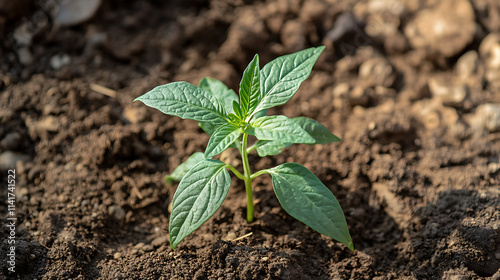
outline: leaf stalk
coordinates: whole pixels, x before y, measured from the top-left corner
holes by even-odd
[[[225,167],[232,171],[239,179],[244,180],[245,180],[244,174],[243,176],[237,169],[236,169],[232,166],[228,164],[227,163]]]
[[[261,175],[265,174],[269,174],[268,170],[266,169],[264,170],[262,170],[258,171],[250,176],[250,177],[252,180]]]

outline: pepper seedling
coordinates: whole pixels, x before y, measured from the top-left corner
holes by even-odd
[[[261,175],[271,174],[274,191],[282,207],[287,213],[315,230],[344,244],[353,251],[353,244],[341,206],[330,190],[308,169],[297,163],[285,163],[273,168],[262,170],[252,173],[247,155],[255,149],[260,157],[279,154],[282,149],[295,143],[312,144],[325,144],[341,140],[317,121],[305,117],[289,118],[282,115],[266,116],[267,109],[284,104],[295,94],[301,84],[310,74],[314,64],[324,49],[323,45],[279,57],[259,69],[259,55],[254,57],[245,70],[240,85],[239,96],[217,79],[207,78],[202,79],[198,87],[186,82],[174,82],[159,86],[136,99],[148,106],[159,110],[163,113],[197,121],[202,129],[211,135],[204,153],[198,152],[189,157],[187,161],[178,166],[171,175],[165,178],[169,181],[178,180],[180,182],[173,198],[169,229],[171,247],[175,249],[180,242],[215,214],[220,207],[228,192],[231,182],[229,170],[244,182],[247,196],[247,221],[252,222],[254,218],[252,180]],[[232,147],[237,148],[241,155],[243,169],[242,173],[232,166],[213,157]],[[256,138],[255,144],[249,146],[249,135]]]

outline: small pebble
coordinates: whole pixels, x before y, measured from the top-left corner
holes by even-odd
[[[128,106],[124,109],[123,114],[123,116],[131,123],[137,123],[141,122],[146,119],[147,114],[147,110],[143,107],[136,107]]]
[[[459,58],[456,64],[455,69],[455,70],[459,78],[465,79],[469,78],[477,74],[477,70],[479,62],[479,58],[478,53],[474,50],[472,50],[467,52]]]
[[[486,67],[485,79],[492,84],[492,87],[496,88],[500,87],[500,33],[492,33],[484,38],[479,47],[479,53]]]
[[[58,8],[56,13],[54,16],[54,22],[59,25],[64,26],[70,26],[79,24],[84,22],[89,19],[94,15],[101,4],[102,0],[69,0],[61,1],[57,7]]]
[[[122,221],[125,219],[126,213],[120,206],[114,205],[112,205],[108,207],[108,214],[118,221]]]
[[[154,247],[150,244],[146,244],[148,245],[144,245],[141,249],[145,252],[149,252],[154,250]]]
[[[489,174],[494,174],[498,171],[500,170],[500,164],[492,162],[488,164],[487,169]]]
[[[484,126],[488,131],[492,132],[496,132],[500,131],[500,104],[487,103],[489,104],[484,104],[479,106],[476,110],[476,115],[482,122]]]
[[[349,102],[351,106],[357,106],[357,105],[365,107],[369,104],[370,100],[370,98],[368,93],[368,89],[366,89],[360,86],[356,86],[349,92],[348,96]]]
[[[424,51],[430,55],[440,55],[446,57],[451,57],[458,54],[469,44],[473,41],[476,31],[475,12],[469,0],[441,0],[431,8],[420,10],[412,20],[405,27],[405,35],[414,48]]]
[[[479,53],[481,57],[485,63],[487,69],[500,69],[500,33],[491,33],[483,39],[479,47]]]
[[[154,239],[151,243],[152,246],[157,247],[161,246],[162,245],[167,243],[168,241],[168,235],[163,235],[165,236],[161,236]]]
[[[17,153],[10,151],[6,151],[0,154],[0,169],[5,170],[16,167],[16,163],[20,161],[27,161],[29,160],[29,156]]]
[[[61,125],[60,121],[57,117],[49,115],[38,121],[35,121],[31,119],[26,119],[26,124],[29,130],[31,136],[37,136],[43,134],[47,132],[54,132],[58,131]]]
[[[50,65],[52,69],[56,70],[60,69],[65,66],[69,64],[70,64],[71,60],[70,56],[66,54],[62,54],[64,55],[55,55],[51,57],[50,61]]]
[[[382,57],[375,57],[367,60],[360,65],[359,72],[360,81],[365,87],[378,86],[391,87],[395,80],[395,76],[392,67],[386,59]]]
[[[58,201],[62,203],[64,203],[68,202],[68,197],[66,195],[62,194],[61,193],[58,197]]]
[[[132,211],[128,211],[126,214],[125,218],[125,222],[128,223],[131,221],[132,221],[133,213]]]
[[[469,91],[467,85],[452,80],[447,77],[437,76],[439,77],[431,77],[428,82],[429,89],[433,96],[440,99],[444,105],[458,106],[466,99],[468,91]]]
[[[326,38],[334,42],[339,40],[348,34],[353,32],[353,30],[357,30],[360,24],[354,15],[350,12],[344,12],[337,17],[333,26],[335,26],[326,34]]]
[[[230,241],[236,239],[236,234],[232,231],[231,231],[227,234],[226,239],[226,240]]]
[[[14,150],[19,146],[21,138],[21,136],[20,134],[16,132],[14,132],[7,134],[0,142],[0,147],[7,150]]]
[[[282,42],[285,47],[291,51],[295,52],[300,50],[306,48],[307,39],[306,36],[307,32],[303,24],[298,20],[290,20],[285,22],[282,28],[281,32],[281,36]]]
[[[21,63],[22,64],[26,66],[26,65],[30,65],[33,61],[33,57],[30,50],[26,47],[21,47],[23,48],[19,48],[17,52],[19,60]]]
[[[349,84],[345,83],[339,83],[334,87],[332,92],[333,92],[334,97],[337,98],[344,96],[348,94],[350,88]]]

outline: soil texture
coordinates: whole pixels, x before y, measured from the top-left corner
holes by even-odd
[[[500,3],[495,0],[364,0],[280,0],[258,1],[243,0],[103,1],[90,19],[69,26],[57,23],[44,1],[0,1],[0,189],[0,211],[2,219],[0,234],[0,279],[471,279],[500,279]],[[165,115],[132,100],[158,85],[180,80],[197,84],[205,75],[221,80],[238,93],[239,78],[256,52],[261,56],[261,66],[279,56],[318,45],[327,45],[312,73],[288,104],[269,110],[269,114],[283,114],[289,117],[305,116],[319,121],[343,141],[325,145],[292,145],[275,157],[262,158],[252,153],[249,160],[253,170],[273,167],[286,162],[297,162],[309,168],[332,191],[342,205],[355,247],[354,251],[318,233],[288,215],[275,199],[270,176],[259,176],[254,182],[255,222],[247,224],[245,188],[234,175],[231,188],[219,212],[172,250],[168,238],[169,206],[177,185],[166,185],[162,179],[195,152],[204,151],[209,138],[195,122]],[[7,170],[15,170],[16,259],[15,274],[9,271]],[[236,150],[223,153],[223,160],[240,165]]]

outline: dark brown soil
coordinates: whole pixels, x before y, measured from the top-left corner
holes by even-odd
[[[455,54],[447,57],[411,44],[403,31],[418,12],[437,1],[412,6],[398,17],[399,31],[392,36],[375,37],[366,33],[370,17],[360,7],[356,1],[291,0],[257,1],[240,0],[132,1],[105,1],[91,20],[71,28],[47,26],[38,30],[28,48],[33,57],[32,63],[19,63],[19,46],[13,46],[7,38],[41,8],[35,3],[0,16],[3,35],[0,53],[0,154],[13,152],[25,160],[1,166],[0,279],[456,279],[500,279],[500,131],[483,124],[496,121],[479,106],[500,103],[500,87],[484,75],[490,58],[481,56],[467,83],[476,86],[458,101],[438,96],[428,82],[435,76],[456,77],[457,61],[468,51],[477,51],[485,36],[500,29],[496,1],[472,1],[477,29],[473,39]],[[342,138],[342,142],[320,146],[294,145],[275,157],[265,158],[251,155],[252,169],[269,168],[285,162],[299,162],[311,170],[335,194],[344,210],[356,250],[352,251],[288,216],[280,206],[272,189],[270,177],[260,176],[254,183],[256,222],[249,224],[245,221],[245,192],[242,182],[235,179],[224,204],[214,216],[172,251],[168,240],[169,204],[177,187],[163,184],[162,178],[194,152],[203,151],[209,138],[194,122],[164,115],[132,99],[160,84],[182,80],[197,84],[204,75],[220,79],[236,90],[242,72],[255,53],[261,55],[261,65],[280,55],[317,45],[327,45],[312,74],[291,101],[269,113],[314,118]],[[16,273],[9,273],[7,262],[7,168],[16,170]],[[389,65],[388,73],[374,67],[365,74],[362,64],[377,58],[375,65]],[[50,63],[64,55],[70,62],[60,67]],[[114,90],[108,96],[97,85]],[[229,153],[223,155],[235,163],[239,160]],[[336,20],[344,15],[344,31]],[[353,10],[357,20],[348,15]]]

